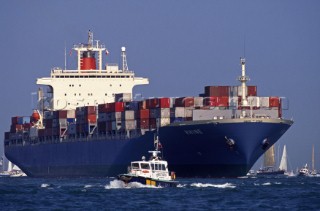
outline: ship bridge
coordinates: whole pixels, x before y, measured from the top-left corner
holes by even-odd
[[[67,110],[74,109],[80,106],[90,106],[107,103],[115,101],[115,94],[120,93],[128,93],[132,95],[133,86],[149,84],[149,78],[135,77],[135,73],[129,70],[127,64],[125,47],[121,47],[122,64],[122,68],[120,69],[118,64],[106,64],[104,70],[102,67],[102,58],[103,52],[108,53],[104,45],[99,43],[97,40],[95,44],[93,42],[93,35],[89,30],[89,35],[88,44],[75,44],[73,50],[77,51],[78,63],[78,68],[75,70],[64,70],[60,68],[52,68],[50,77],[37,78],[37,85],[49,86],[44,97],[43,94],[39,94],[39,105],[42,105],[41,108],[46,107],[53,110],[58,110],[62,109]],[[94,58],[98,53],[98,59]]]

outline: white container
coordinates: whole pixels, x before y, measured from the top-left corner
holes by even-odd
[[[121,116],[122,120],[134,120],[135,115],[135,111],[129,110],[127,111],[122,112]]]
[[[194,106],[197,107],[203,107],[203,97],[194,97]]]
[[[157,127],[160,127],[165,126],[170,124],[170,118],[158,118],[156,119],[157,123]]]

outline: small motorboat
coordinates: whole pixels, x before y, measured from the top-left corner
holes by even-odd
[[[304,167],[299,170],[298,176],[309,176],[309,170],[307,165],[307,163]]]
[[[160,187],[176,187],[179,182],[175,181],[176,176],[174,172],[169,173],[167,161],[163,160],[158,156],[161,153],[156,146],[156,151],[148,151],[151,153],[151,157],[149,161],[146,161],[145,156],[143,156],[141,161],[133,161],[128,169],[128,173],[118,175],[118,179],[122,181],[126,184],[133,182],[138,182],[142,184],[151,186]],[[158,147],[158,137],[155,142]]]

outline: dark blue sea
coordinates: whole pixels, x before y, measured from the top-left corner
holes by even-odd
[[[179,188],[152,188],[136,183],[132,184],[128,187],[113,178],[71,178],[48,179],[21,177],[16,178],[0,178],[0,209],[3,210],[320,210],[320,177],[247,177],[231,179],[179,179]]]

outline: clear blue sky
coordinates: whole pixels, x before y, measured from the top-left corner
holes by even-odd
[[[240,75],[239,57],[244,55],[244,39],[247,64],[247,72],[251,79],[250,84],[258,86],[258,94],[262,96],[287,96],[290,101],[290,110],[284,113],[287,117],[295,120],[294,124],[278,143],[287,145],[290,162],[293,168],[300,167],[307,162],[311,165],[311,155],[312,145],[315,144],[316,168],[320,169],[320,67],[320,1],[316,0],[301,1],[287,0],[250,1],[180,0],[173,1],[169,0],[154,1],[144,0],[133,1],[129,0],[106,1],[100,0],[81,1],[71,0],[44,1],[40,0],[20,1],[2,1],[0,8],[0,52],[1,70],[0,85],[1,99],[0,108],[1,114],[0,134],[9,130],[11,116],[30,115],[32,107],[31,93],[37,90],[35,83],[37,77],[49,76],[50,69],[57,66],[64,67],[64,52],[65,42],[69,52],[73,44],[87,41],[87,32],[90,28],[94,33],[94,38],[104,41],[110,53],[107,62],[120,62],[120,46],[127,46],[128,65],[130,69],[136,71],[136,76],[150,77],[150,85],[135,88],[135,93],[141,93],[145,96],[185,96],[198,95],[206,85],[237,85],[236,77]],[[70,57],[68,63],[68,68],[76,68],[75,57]]]

